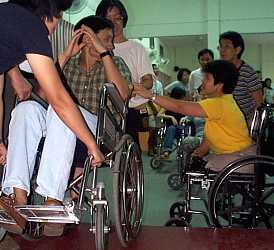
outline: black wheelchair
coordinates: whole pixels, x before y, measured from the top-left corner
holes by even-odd
[[[261,227],[272,228],[274,212],[274,204],[272,195],[274,194],[274,184],[270,177],[274,175],[274,164],[273,151],[270,157],[261,154],[270,153],[271,144],[273,143],[273,109],[269,106],[265,105],[258,108],[255,113],[250,132],[257,145],[257,154],[239,159],[230,163],[219,173],[214,173],[202,167],[205,163],[199,160],[201,167],[194,169],[188,166],[194,165],[190,161],[188,165],[186,189],[186,197],[184,201],[174,203],[170,208],[170,215],[171,219],[165,224],[168,226],[191,226],[192,215],[199,214],[203,216],[209,226],[216,227],[243,227],[248,228]],[[192,185],[196,183],[200,185],[202,189],[206,190],[205,196],[201,198],[192,194]],[[191,203],[198,200],[202,201],[207,211],[191,209]]]
[[[125,123],[127,112],[127,105],[121,98],[118,92],[113,84],[105,83],[101,90],[96,137],[97,144],[105,155],[105,159],[104,166],[110,168],[112,172],[112,193],[116,232],[121,243],[125,248],[129,241],[137,237],[141,227],[142,219],[144,187],[143,167],[140,153],[138,147],[130,135],[125,134]],[[91,218],[91,222],[90,231],[94,234],[96,249],[101,250],[106,249],[107,245],[107,237],[111,227],[109,217],[109,206],[105,193],[104,182],[97,182],[97,173],[100,169],[90,167],[90,157],[88,156],[84,164],[83,173],[78,176],[69,183],[67,191],[73,190],[78,196],[77,201],[70,201],[61,206],[49,206],[35,205],[17,206],[16,208],[20,214],[28,221],[26,229],[23,236],[31,239],[41,237],[42,232],[41,228],[41,224],[45,222],[50,223],[72,223],[79,224],[84,211],[89,211]],[[16,223],[7,214],[0,212],[0,223]],[[2,239],[6,233],[4,229],[0,227],[0,235]],[[33,195],[31,199],[33,203],[35,199]],[[110,109],[110,102],[114,110]],[[37,156],[41,153],[38,149]],[[37,157],[37,163],[39,163],[39,157]]]

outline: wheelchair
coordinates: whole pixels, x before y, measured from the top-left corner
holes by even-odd
[[[180,137],[178,141],[177,148],[176,160],[177,162],[177,172],[169,175],[167,181],[168,185],[171,189],[176,191],[181,189],[186,181],[186,172],[188,163],[190,159],[190,156],[194,149],[200,144],[200,140],[196,137],[195,136],[196,130],[195,125],[191,120],[186,117],[183,117],[180,121],[180,125],[183,129]]]
[[[167,123],[170,122],[174,125],[175,125],[171,117],[158,117],[158,122],[155,124],[158,124],[159,129],[157,135],[157,144],[155,147],[156,154],[152,157],[150,164],[151,168],[156,169],[160,168],[164,162],[170,161],[169,160],[162,157],[162,156],[164,152],[164,140],[167,132],[168,126],[167,128]],[[177,142],[173,144],[171,153],[175,151],[176,151],[176,160],[179,160],[182,153],[181,147],[182,141],[184,138],[191,134],[192,136],[195,132],[194,131],[195,129],[192,123],[191,124],[188,120],[183,117],[180,121],[178,125],[182,127],[182,130],[181,135]],[[181,166],[181,162],[179,162],[177,167],[178,171],[179,172],[180,172]]]
[[[168,226],[190,226],[193,213],[203,215],[209,227],[239,227],[252,228],[264,226],[268,228],[272,228],[272,222],[274,214],[274,205],[270,197],[274,194],[273,183],[267,183],[265,179],[267,175],[274,176],[274,172],[271,168],[274,164],[274,158],[269,156],[260,155],[272,146],[267,140],[269,129],[273,123],[272,109],[268,106],[262,106],[257,109],[254,116],[251,128],[251,137],[257,142],[257,155],[250,156],[241,158],[228,164],[220,173],[215,173],[198,166],[194,171],[190,169],[186,172],[187,179],[186,190],[186,197],[184,201],[174,203],[170,208],[170,215],[171,219],[165,224]],[[194,196],[192,192],[192,184],[197,183],[207,191],[204,198]],[[207,211],[195,210],[191,209],[191,203],[198,200],[202,201]],[[206,163],[200,161],[201,166]],[[189,162],[188,167],[193,164]]]
[[[113,84],[107,82],[102,88],[100,96],[100,103],[96,135],[97,144],[105,155],[105,159],[104,166],[109,167],[112,172],[112,190],[113,206],[116,232],[122,246],[126,247],[130,241],[137,237],[141,227],[142,219],[144,187],[143,167],[140,153],[138,147],[130,135],[125,134],[125,122],[127,111],[127,107]],[[37,205],[15,206],[18,211],[28,222],[23,238],[38,238],[42,236],[41,223],[45,222],[52,223],[70,223],[79,224],[81,216],[85,210],[91,214],[90,231],[95,235],[95,244],[97,250],[103,250],[107,248],[108,234],[111,227],[109,217],[109,208],[108,201],[105,195],[105,186],[103,182],[97,182],[97,175],[101,168],[92,168],[90,164],[91,160],[89,155],[84,164],[83,173],[78,176],[69,183],[67,191],[71,190],[78,195],[77,201],[64,202],[64,206],[45,206]],[[1,223],[16,223],[6,214],[0,214],[0,219]],[[3,239],[6,231],[1,228],[0,233]],[[113,111],[108,105],[112,103]],[[37,157],[37,163],[39,163],[39,157]],[[31,197],[32,203],[35,198]]]

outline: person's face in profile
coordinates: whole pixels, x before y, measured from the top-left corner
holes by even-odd
[[[53,19],[51,20],[45,19],[44,22],[48,30],[50,36],[51,35],[54,33],[54,32],[58,24],[62,18],[63,14],[62,10],[57,17],[53,17]]]
[[[202,83],[202,85],[200,87],[200,94],[204,96],[211,97],[217,96],[216,95],[216,93],[220,93],[218,91],[220,87],[223,87],[219,84],[223,84],[221,83],[214,84],[214,78],[212,74],[210,73],[204,73],[204,77]]]

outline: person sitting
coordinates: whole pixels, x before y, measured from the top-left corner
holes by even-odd
[[[185,68],[179,68],[178,71],[177,76],[177,80],[167,85],[164,89],[165,92],[170,95],[173,88],[178,87],[179,87],[185,90],[188,96],[189,92],[189,85],[188,87],[189,78],[191,71],[189,69]]]
[[[178,140],[181,136],[182,132],[182,128],[183,127],[179,126],[180,121],[183,116],[181,114],[166,110],[162,108],[159,112],[157,116],[165,118],[166,125],[167,127],[166,134],[164,138],[164,143],[162,159],[168,157],[171,152],[173,147],[174,139]],[[186,97],[186,91],[180,87],[174,87],[171,92],[170,95],[171,98],[178,99],[178,100],[182,99]]]
[[[9,142],[7,158],[7,164],[5,176],[3,183],[2,191],[7,195],[14,193],[18,204],[22,205],[27,203],[27,197],[30,192],[30,179],[32,175],[35,162],[36,151],[39,143],[42,136],[46,136],[41,158],[37,179],[37,187],[35,191],[46,198],[45,205],[61,205],[64,198],[72,163],[76,141],[76,136],[67,125],[63,123],[55,113],[50,105],[47,110],[38,103],[34,101],[26,101],[18,104],[13,111],[10,125]],[[96,113],[99,103],[99,90],[105,82],[113,82],[124,100],[128,99],[129,92],[128,83],[131,79],[129,70],[123,61],[118,58],[112,58],[111,51],[113,47],[113,27],[112,23],[105,19],[98,17],[90,16],[81,20],[76,26],[77,30],[70,43],[62,55],[59,56],[59,62],[61,69],[68,61],[68,66],[66,75],[69,85],[79,99],[79,95],[91,94],[86,101],[82,99],[78,101],[80,110],[89,127],[90,131],[95,135],[97,120]],[[44,235],[51,236],[61,235],[63,232],[63,225],[52,224],[44,225]],[[75,58],[69,63],[68,59],[82,50],[80,56]],[[115,64],[117,64],[119,69],[123,68],[126,79],[120,73]],[[82,91],[74,90],[73,86],[79,87]],[[93,80],[87,79],[92,76]]]
[[[195,150],[193,154],[200,157],[204,156],[211,150],[206,167],[214,171],[220,171],[231,161],[246,155],[252,155],[256,153],[256,145],[253,145],[244,115],[239,108],[232,95],[237,80],[238,74],[236,67],[230,62],[222,60],[217,60],[208,63],[203,67],[204,77],[201,89],[201,94],[205,95],[209,98],[196,102],[192,102],[173,99],[169,97],[155,96],[150,92],[140,87],[135,89],[135,93],[149,99],[168,110],[185,115],[205,118],[204,139],[201,145]]]

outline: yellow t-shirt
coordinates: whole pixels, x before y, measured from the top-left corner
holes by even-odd
[[[204,133],[206,138],[209,143],[210,147],[216,154],[231,153],[243,150],[252,144],[252,142],[247,126],[244,116],[240,110],[233,97],[231,94],[226,94],[220,97],[211,98],[198,102],[204,110],[207,115],[205,124]]]

